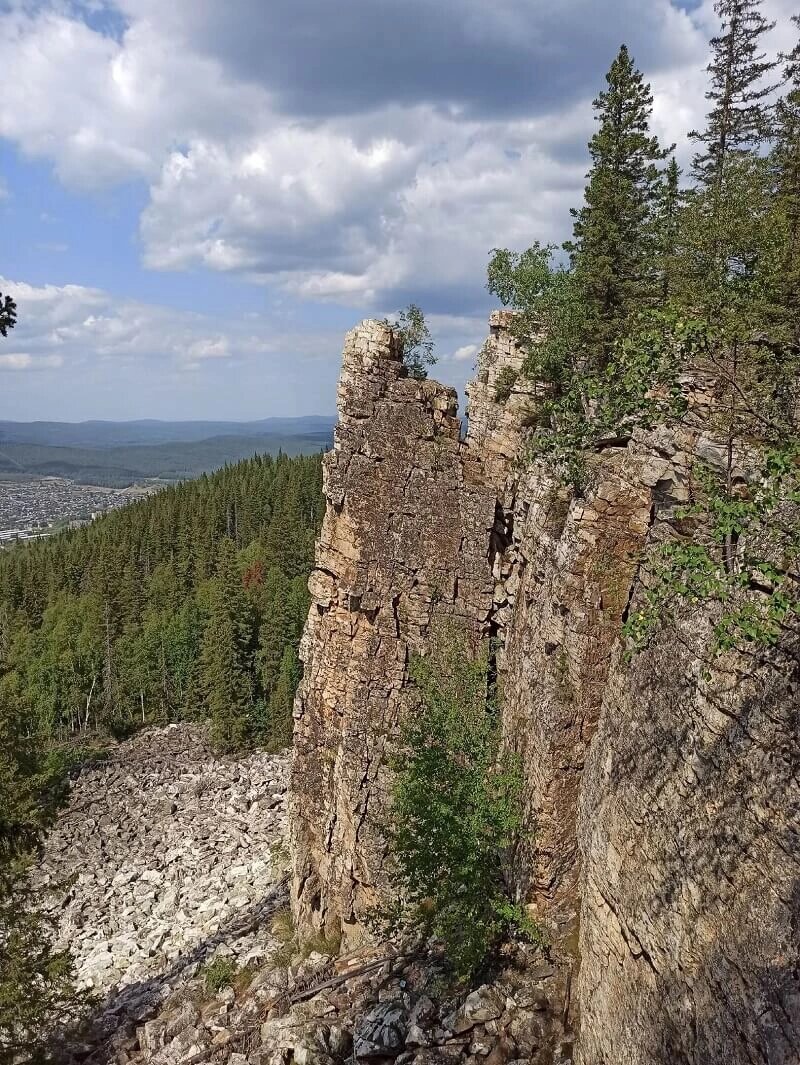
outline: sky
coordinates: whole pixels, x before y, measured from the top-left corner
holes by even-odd
[[[19,324],[0,345],[0,418],[76,420],[91,418],[245,419],[333,412],[343,334],[364,317],[390,317],[413,300],[424,309],[437,343],[436,378],[461,389],[471,375],[493,302],[484,285],[490,249],[564,240],[570,233],[569,208],[580,204],[593,125],[592,102],[622,41],[653,86],[655,131],[688,163],[687,131],[703,124],[709,37],[717,26],[709,0],[270,0],[0,0],[0,288],[18,302]],[[764,0],[765,13],[779,23],[769,40],[771,50],[790,47],[794,0]]]

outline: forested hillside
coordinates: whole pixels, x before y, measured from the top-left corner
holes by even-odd
[[[128,731],[144,723],[210,716],[217,746],[229,750],[250,740],[280,742],[288,736],[292,700],[299,675],[297,645],[307,610],[306,583],[322,509],[320,456],[288,458],[258,457],[164,491],[80,529],[0,555],[0,700],[22,714],[28,728],[48,743],[95,730]]]

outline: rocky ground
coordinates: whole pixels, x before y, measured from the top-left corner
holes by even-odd
[[[204,1061],[243,1065],[328,1065],[362,1062],[432,1065],[436,1062],[539,1063],[570,1060],[572,1042],[549,1004],[568,998],[564,969],[525,947],[511,948],[493,978],[474,989],[454,986],[436,953],[402,954],[389,944],[338,957],[335,942],[299,942],[287,909],[284,806],[287,757],[256,753],[239,760],[216,760],[198,727],[183,725],[145,732],[115,749],[107,760],[84,769],[74,783],[69,805],[47,842],[40,878],[57,887],[52,904],[60,916],[60,939],[74,951],[80,985],[94,996],[86,1022],[56,1041],[64,1061],[153,1065],[197,1065]]]
[[[108,1009],[143,1012],[188,978],[215,954],[230,956],[237,965],[246,965],[263,957],[271,941],[268,931],[269,915],[286,903],[283,881],[287,757],[258,753],[233,761],[213,757],[198,726],[182,725],[146,731],[114,749],[106,759],[84,769],[73,784],[69,805],[48,838],[40,871],[40,882],[53,888],[52,905],[59,915],[60,942],[70,947],[76,962],[78,986],[107,1001]]]

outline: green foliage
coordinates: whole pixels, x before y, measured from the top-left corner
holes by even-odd
[[[508,401],[517,382],[519,375],[511,366],[506,366],[501,369],[496,381],[494,398],[495,402],[504,403]]]
[[[215,578],[211,586],[208,620],[204,631],[201,652],[200,684],[211,723],[211,737],[217,749],[227,753],[241,748],[247,741],[254,700],[252,661],[253,621],[251,609],[239,573],[235,544],[225,537],[220,544]]]
[[[657,295],[657,264],[654,260],[653,211],[660,197],[662,180],[659,164],[668,155],[650,131],[653,101],[651,92],[623,44],[606,77],[607,89],[593,102],[599,127],[589,145],[592,165],[584,195],[584,207],[572,212],[575,220],[573,241],[566,245],[582,297],[581,342],[583,361],[603,369],[632,312],[653,303]]]
[[[0,872],[0,1064],[10,1065],[33,1060],[41,1060],[43,1040],[47,1026],[69,1021],[74,1018],[77,1000],[73,985],[73,967],[68,951],[54,951],[52,946],[53,924],[39,909],[39,900],[31,887],[27,862],[15,859]]]
[[[795,442],[767,450],[753,482],[730,493],[722,476],[707,467],[701,468],[699,497],[678,515],[694,527],[692,539],[671,541],[657,548],[651,561],[652,579],[642,607],[630,616],[624,627],[631,651],[642,650],[665,622],[675,622],[687,606],[716,604],[718,608],[712,651],[761,650],[776,646],[784,635],[797,629],[800,607],[800,445]]]
[[[553,246],[536,244],[520,254],[504,249],[493,249],[488,269],[488,288],[504,305],[517,311],[513,332],[528,354],[524,371],[530,380],[543,382],[546,388],[558,394],[575,372],[584,304],[574,274],[553,264]]]
[[[433,353],[434,344],[422,310],[412,302],[408,307],[400,312],[398,319],[391,324],[401,346],[402,359],[410,377],[421,379],[427,378],[429,367],[435,364],[437,360]]]
[[[0,1064],[27,1060],[37,1055],[45,1026],[68,1019],[77,1001],[72,984],[72,967],[69,954],[52,949],[52,921],[41,912],[40,901],[30,883],[30,860],[39,843],[41,834],[50,822],[64,793],[63,766],[43,752],[27,733],[16,703],[0,697]]]
[[[0,693],[18,707],[27,727],[45,747],[88,733],[126,734],[144,724],[209,716],[220,747],[227,750],[246,742],[284,743],[291,730],[291,704],[300,673],[296,650],[308,608],[307,578],[313,559],[313,544],[323,512],[320,457],[279,458],[256,458],[162,492],[106,516],[88,526],[0,553]]]
[[[237,973],[237,965],[231,958],[219,956],[205,966],[202,972],[206,989],[208,993],[216,994],[225,988],[232,986]]]
[[[8,336],[8,331],[16,326],[16,303],[10,296],[0,293],[0,335],[4,338]]]
[[[520,804],[521,777],[517,764],[500,751],[500,725],[492,693],[486,648],[472,655],[463,636],[454,631],[440,634],[427,657],[414,658],[411,669],[420,705],[403,726],[401,750],[394,765],[393,818],[389,841],[401,898],[390,918],[390,926],[411,928],[442,941],[457,972],[467,975],[477,967],[504,933],[513,930],[537,938],[538,932],[507,895],[501,863],[521,829]]]
[[[675,622],[698,603],[717,618],[712,650],[765,651],[797,635],[798,595],[797,471],[800,376],[800,43],[785,58],[785,94],[774,109],[775,141],[767,155],[764,142],[772,127],[766,79],[774,66],[760,53],[760,42],[768,28],[757,0],[717,0],[723,32],[712,40],[710,110],[694,164],[695,187],[684,191],[675,159],[660,173],[661,150],[648,131],[652,99],[624,48],[608,73],[608,87],[595,104],[600,126],[590,146],[592,162],[583,208],[577,212],[569,269],[554,263],[553,248],[536,244],[521,254],[495,249],[489,267],[489,289],[516,312],[514,331],[526,354],[524,372],[537,399],[529,449],[565,482],[582,491],[591,479],[593,451],[627,443],[634,432],[677,423],[687,413],[690,389],[702,391],[703,405],[692,408],[720,452],[713,469],[695,466],[690,505],[677,513],[676,538],[653,549],[642,562],[649,575],[646,602],[625,623],[631,651],[646,645],[661,624]]]

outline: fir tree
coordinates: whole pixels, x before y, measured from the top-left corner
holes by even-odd
[[[253,703],[253,688],[251,672],[252,652],[252,623],[237,564],[235,547],[231,539],[225,538],[221,542],[216,573],[211,591],[209,620],[204,634],[201,656],[201,681],[205,696],[205,705],[210,717],[213,743],[222,751],[233,751],[246,742]]]
[[[680,211],[684,198],[680,188],[681,171],[673,155],[663,175],[663,182],[655,214],[655,234],[656,252],[659,262],[660,284],[660,298],[662,305],[666,305],[672,295],[674,278],[679,268],[678,259],[678,250],[680,226]]]
[[[623,44],[606,77],[607,89],[593,102],[599,128],[588,145],[593,164],[588,176],[584,206],[574,213],[574,240],[566,246],[586,305],[582,329],[584,353],[592,365],[604,366],[632,311],[656,299],[658,286],[653,260],[653,211],[659,195],[660,174],[658,165],[667,155],[649,129],[653,100],[651,92]]]
[[[701,145],[693,161],[693,175],[703,187],[719,190],[725,181],[727,163],[732,154],[752,151],[769,133],[769,113],[764,101],[775,88],[763,81],[775,66],[761,50],[761,39],[775,24],[768,23],[761,12],[761,0],[717,0],[715,10],[722,23],[722,32],[711,40],[713,56],[708,68],[712,84],[705,96],[712,104],[705,131],[689,134]]]
[[[271,693],[268,706],[268,724],[270,745],[278,750],[290,745],[292,738],[292,714],[295,694],[301,675],[301,670],[297,652],[293,646],[287,644],[284,650],[276,682]]]

